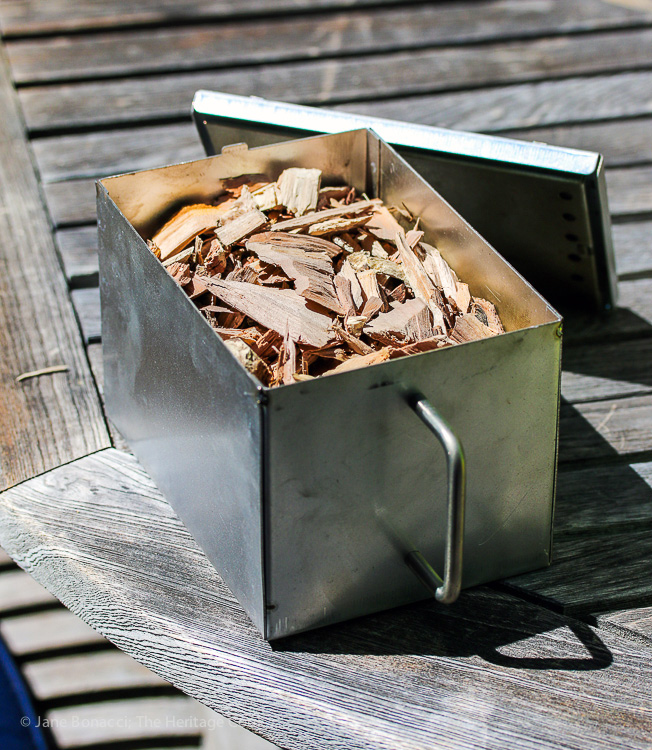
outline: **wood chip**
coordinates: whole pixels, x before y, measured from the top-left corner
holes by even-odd
[[[331,321],[329,317],[309,309],[306,305],[306,300],[294,290],[271,289],[241,282],[205,278],[201,280],[210,292],[233,308],[248,316],[259,323],[283,335],[288,331],[293,339],[317,347],[326,346],[334,335],[330,330]]]
[[[348,256],[347,260],[356,271],[361,271],[371,269],[379,273],[398,279],[403,282],[407,282],[407,277],[404,269],[398,264],[382,258],[372,256],[364,252],[357,252]]]
[[[210,229],[215,228],[225,212],[222,207],[199,204],[184,207],[157,232],[151,240],[160,250],[160,259],[163,261],[182,249],[198,235]]]
[[[335,323],[333,325],[333,329],[351,348],[356,354],[364,355],[373,353],[375,350],[370,346],[361,341],[359,337],[344,329],[339,324]]]
[[[335,288],[340,305],[347,319],[351,316],[355,315],[357,309],[352,294],[352,288],[351,281],[340,272],[334,278]]]
[[[425,243],[420,243],[420,247],[423,251],[425,255],[423,265],[435,285],[441,288],[445,296],[454,300],[460,312],[464,313],[468,312],[469,307],[471,300],[468,285],[459,282],[456,276],[448,264],[443,258],[438,250],[432,245]]]
[[[356,272],[347,259],[342,265],[340,273],[347,279],[348,279],[351,285],[351,293],[356,310],[358,310],[364,305],[364,295]]]
[[[227,248],[264,227],[267,222],[267,217],[257,207],[238,216],[222,226],[215,230],[216,236],[223,246]]]
[[[257,207],[262,211],[267,211],[279,208],[282,204],[277,188],[276,183],[268,183],[252,192],[252,197]]]
[[[370,220],[365,226],[365,231],[374,235],[377,239],[394,244],[396,233],[403,230],[400,225],[385,206],[376,207]]]
[[[308,211],[314,211],[317,207],[321,175],[321,171],[317,169],[290,168],[283,171],[277,182],[279,202],[290,212],[300,217]]]
[[[367,211],[376,206],[380,202],[375,200],[364,200],[353,203],[347,206],[307,214],[276,223],[271,228],[272,231],[290,231],[296,229],[304,229],[312,224],[332,218],[357,214]]]
[[[450,339],[457,343],[463,343],[483,338],[488,338],[495,335],[488,326],[484,325],[474,314],[464,314],[459,317],[449,335]]]
[[[496,308],[486,300],[475,298],[434,246],[426,244],[418,219],[406,235],[390,211],[401,213],[409,222],[415,220],[405,207],[388,209],[378,200],[356,199],[356,190],[350,186],[319,188],[320,170],[290,168],[275,183],[263,175],[245,175],[220,181],[225,192],[216,198],[216,205],[187,206],[156,234],[163,247],[148,239],[149,249],[184,290],[242,366],[269,387],[300,382],[327,374],[335,374],[504,332]]]
[[[471,311],[479,321],[488,327],[493,333],[498,334],[503,333],[504,329],[499,316],[494,305],[490,302],[481,298],[474,298],[471,307]]]
[[[246,243],[247,250],[255,253],[263,261],[280,266],[287,275],[294,280],[296,291],[307,299],[311,300],[338,314],[343,314],[346,310],[342,307],[334,282],[334,270],[330,258],[319,246],[315,246],[311,239],[301,235],[269,232],[253,236]]]
[[[403,303],[393,302],[389,312],[381,313],[364,327],[364,332],[372,338],[388,343],[392,340],[398,339],[410,343],[431,338],[434,334],[430,310],[422,299],[412,299]]]
[[[389,359],[391,350],[388,346],[382,349],[366,355],[354,355],[336,367],[326,373],[328,375],[332,375],[380,363]]]
[[[242,365],[252,374],[257,378],[262,379],[266,373],[268,367],[265,363],[242,338],[230,338],[224,341],[225,345]]]
[[[452,342],[445,336],[437,336],[419,341],[403,346],[393,348],[389,356],[393,358],[426,352],[452,345]]]
[[[307,228],[310,235],[317,236],[328,235],[337,232],[343,232],[363,225],[369,220],[370,216],[356,217],[346,217],[342,216],[332,218],[312,224]]]
[[[408,281],[415,296],[421,298],[429,307],[433,315],[434,325],[439,328],[441,333],[446,333],[446,326],[441,308],[436,301],[436,288],[420,261],[407,243],[404,233],[401,229],[397,232],[395,240]]]

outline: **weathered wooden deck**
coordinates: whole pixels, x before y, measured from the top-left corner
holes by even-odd
[[[0,496],[0,540],[17,561],[85,622],[162,677],[135,666],[6,560],[0,561],[0,629],[20,661],[43,713],[69,710],[83,703],[89,717],[118,700],[164,700],[168,712],[188,710],[167,681],[238,723],[286,748],[649,748],[652,740],[652,103],[652,0],[496,0],[441,3],[327,0],[167,0],[0,1],[1,54],[0,67],[0,489],[10,488]],[[565,337],[559,483],[552,568],[464,593],[449,610],[431,603],[405,608],[270,645],[263,642],[146,475],[128,454],[118,451],[102,411],[98,281],[93,180],[104,175],[200,157],[203,153],[188,114],[193,93],[199,87],[308,103],[429,124],[496,133],[599,151],[605,154],[620,283],[620,308],[607,318],[569,321]],[[56,737],[61,745],[86,748],[139,741],[139,747],[198,743],[197,732],[129,737],[70,733]],[[69,371],[15,383],[18,374],[60,363]],[[80,672],[56,664],[63,656],[87,660]]]

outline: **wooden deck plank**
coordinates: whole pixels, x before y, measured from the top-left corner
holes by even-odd
[[[562,395],[568,402],[577,404],[588,401],[652,393],[652,338],[618,341],[605,341],[600,343],[566,348],[563,354]]]
[[[94,225],[59,231],[55,236],[65,275],[68,281],[69,286],[73,288],[99,286],[98,243],[97,227]]]
[[[8,43],[8,54],[15,82],[19,84],[112,77],[238,67],[261,63],[254,77],[274,80],[271,71],[275,63],[323,57],[332,58],[319,64],[292,66],[280,69],[297,89],[295,95],[316,102],[325,101],[334,95],[346,100],[380,84],[413,93],[545,79],[581,74],[585,75],[648,67],[652,61],[652,28],[575,36],[561,35],[535,40],[500,42],[501,28],[488,56],[486,39],[483,44],[419,50],[420,45],[449,44],[440,5],[289,19],[281,17],[242,24],[170,28],[87,36],[81,35]],[[380,77],[377,73],[379,62],[392,74]],[[239,77],[251,76],[252,71],[240,70]],[[460,29],[455,29],[454,40],[459,45]],[[479,12],[488,7],[486,3],[476,6]],[[225,77],[226,86],[238,79]]]
[[[395,0],[315,0],[202,0],[189,5],[182,0],[162,4],[156,0],[143,0],[135,6],[131,0],[117,0],[99,5],[93,0],[80,0],[72,10],[65,0],[51,0],[43,6],[36,6],[27,0],[4,0],[0,9],[0,27],[5,37],[86,29],[119,28],[129,25],[173,24],[180,20],[223,20],[232,17],[249,17],[254,13],[284,13],[334,9],[395,4]],[[620,28],[652,22],[652,10],[640,3],[604,3],[599,0],[584,0],[580,3],[554,3],[543,5],[537,0],[521,0],[516,3],[509,0],[496,0],[480,5],[469,2],[438,2],[439,18],[436,25],[441,26],[441,38],[447,39],[453,34],[462,41],[479,40],[498,33],[504,36],[533,36],[552,31],[574,33],[598,29]]]
[[[108,436],[93,380],[87,363],[63,276],[57,258],[49,223],[43,207],[3,54],[0,48],[0,99],[3,115],[3,126],[0,131],[0,239],[2,246],[0,285],[0,398],[3,403],[0,413],[0,489],[70,460],[107,446]],[[66,364],[68,371],[16,383],[15,378],[22,373],[57,364]]]
[[[13,612],[44,606],[51,606],[57,603],[56,598],[30,576],[22,570],[11,570],[0,573],[0,612],[4,617]]]
[[[509,579],[507,584],[555,605],[566,614],[585,615],[607,610],[639,606],[649,602],[652,595],[652,585],[650,577],[650,558],[652,554],[652,535],[649,528],[638,531],[629,531],[607,535],[580,537],[560,537],[554,542],[554,562],[549,568]]]
[[[45,197],[54,225],[58,228],[91,223],[95,221],[95,190],[94,179],[71,179],[44,185]],[[612,217],[630,219],[633,215],[652,214],[652,167],[640,167],[623,170],[612,170],[607,173],[608,192]]]
[[[178,696],[116,700],[54,709],[47,712],[47,717],[51,724],[53,734],[59,748],[66,750],[70,748],[88,748],[98,745],[139,742],[141,748],[146,740],[152,743],[170,738],[189,738],[201,736],[201,729],[197,727],[197,710],[194,701],[180,695]]]
[[[59,230],[56,234],[56,239],[63,262],[65,274],[70,286],[75,287],[98,286],[97,231],[95,225],[89,225]],[[616,265],[619,277],[630,280],[645,275],[652,275],[652,221],[629,221],[612,227],[614,241]],[[165,163],[173,163],[172,159]]]
[[[95,646],[106,642],[102,636],[67,609],[60,607],[56,609],[12,617],[3,617],[0,621],[0,634],[14,656],[23,657],[44,653],[55,653],[63,649]]]
[[[649,274],[652,269],[652,221],[629,222],[613,225],[613,237],[616,250],[616,264],[618,273],[621,277],[634,278],[642,274]]]
[[[49,659],[43,659],[26,664],[23,668],[23,673],[32,692],[37,699],[43,701],[77,696],[81,702],[86,702],[89,696],[97,696],[103,693],[119,690],[126,690],[160,688],[169,688],[168,683],[132,658],[116,649],[111,650]]]
[[[649,451],[652,444],[652,396],[645,395],[576,404],[562,404],[560,412],[560,433],[559,460],[561,463],[619,457]]]
[[[377,76],[377,59],[370,71],[372,80],[359,84],[356,72],[346,83],[349,89],[345,97],[328,82],[344,61],[339,60],[260,68],[254,76],[251,69],[202,72],[23,88],[19,94],[29,129],[39,132],[107,124],[152,122],[171,118],[186,119],[195,90],[204,88],[295,102],[336,105],[338,109],[383,117],[467,130],[495,132],[626,117],[640,117],[652,114],[652,73],[647,70],[500,86],[484,89],[403,96],[406,85],[401,76],[414,79],[410,62],[411,57],[407,55],[403,68],[392,71],[392,77]],[[319,97],[314,93],[324,89],[326,81],[328,95]],[[432,87],[432,78],[426,69],[424,80]],[[301,90],[304,81],[310,84],[309,89]],[[310,75],[311,68],[318,72],[317,78]],[[391,84],[398,75],[399,86]],[[376,101],[358,101],[367,97]]]
[[[563,467],[558,476],[558,487],[555,512],[555,544],[563,538],[590,537],[599,549],[603,535],[607,536],[652,529],[652,462],[638,463],[623,463],[583,468],[572,466]],[[596,590],[595,595],[599,599],[601,593]]]
[[[109,449],[61,468],[0,495],[3,545],[37,577],[58,593],[70,607],[126,651],[208,705],[287,748],[345,746],[349,748],[496,747],[527,748],[531,746],[593,748],[602,744],[646,748],[652,725],[647,687],[650,649],[609,631],[597,632],[580,623],[511,597],[481,589],[465,593],[455,606],[447,608],[429,601],[299,636],[271,647],[260,638],[204,557],[133,458]],[[152,628],[166,637],[151,637]]]
[[[101,312],[99,292],[99,288],[84,288],[72,290],[71,295],[72,301],[80,323],[85,342],[88,344],[99,342],[101,338]]]
[[[136,5],[130,0],[113,0],[109,3],[98,4],[93,0],[79,0],[73,8],[64,0],[49,0],[43,5],[36,5],[28,0],[4,0],[0,8],[0,27],[4,36],[60,33],[64,31],[74,31],[158,24],[174,24],[192,19],[203,20],[219,20],[248,17],[254,14],[268,14],[272,12],[287,14],[300,12],[351,7],[351,0],[201,0],[190,4],[181,0],[173,0],[163,4],[158,0],[142,0]],[[616,13],[611,14],[616,25],[646,19],[649,14]],[[357,6],[393,4],[396,0],[354,0]],[[590,23],[595,12],[586,18],[579,22]]]
[[[610,167],[628,166],[652,162],[652,142],[649,136],[652,129],[652,117],[642,117],[633,119],[620,118],[598,123],[584,123],[522,130],[506,131],[504,135],[517,139],[538,141],[564,147],[593,151],[603,154],[606,165]]]
[[[190,121],[180,123],[166,124],[61,136],[40,137],[32,142],[42,180],[46,183],[111,174],[154,167],[199,158],[204,155],[195,127]],[[652,160],[652,144],[649,134],[652,130],[652,117],[639,120],[617,120],[597,125],[579,125],[547,130],[515,131],[514,135],[524,140],[548,142],[564,147],[594,150],[604,155],[607,168],[644,165]],[[628,170],[620,169],[618,173],[625,175]]]
[[[195,127],[190,120],[186,122],[168,125],[103,131],[98,133],[91,133],[39,138],[31,141],[42,182],[47,183],[83,178],[92,178],[131,171],[154,168],[169,164],[202,158],[205,154]]]
[[[652,607],[648,606],[644,607],[637,607],[626,609],[618,609],[614,611],[602,613],[596,618],[597,622],[603,627],[608,626],[619,628],[627,632],[631,632],[650,640],[652,640]]]
[[[607,183],[610,209],[613,217],[618,218],[634,215],[648,215],[652,210],[652,166],[626,168],[607,170]]]

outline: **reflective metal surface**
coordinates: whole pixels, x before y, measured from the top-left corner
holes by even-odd
[[[451,427],[425,398],[418,396],[414,407],[417,414],[436,437],[444,450],[447,461],[448,495],[446,548],[443,579],[435,571],[419,550],[413,550],[409,552],[406,559],[408,563],[434,595],[437,600],[446,604],[454,602],[458,597],[461,587],[463,556],[466,479],[465,459],[463,447]]]
[[[194,118],[207,153],[214,154],[227,144],[245,142],[252,147],[317,133],[334,133],[362,127],[371,128],[388,142],[508,260],[562,311],[610,309],[616,302],[616,277],[603,162],[599,154],[485,135],[450,130],[218,92],[197,91],[193,104]]]
[[[404,561],[409,551],[420,550],[436,569],[443,569],[446,546],[447,490],[446,463],[431,434],[407,403],[406,394],[418,391],[434,405],[464,445],[468,470],[463,586],[528,571],[549,562],[556,465],[560,351],[560,317],[422,178],[371,132],[357,131],[235,152],[195,162],[105,179],[98,186],[101,291],[107,408],[110,416],[263,634],[270,639],[427,597],[427,592]],[[496,302],[508,334],[273,389],[263,388],[239,365],[196,308],[148,250],[143,237],[181,203],[216,194],[221,179],[248,172],[264,172],[274,179],[287,165],[322,168],[325,182],[342,181],[390,202],[399,196],[409,210],[421,216],[421,227],[478,293]]]

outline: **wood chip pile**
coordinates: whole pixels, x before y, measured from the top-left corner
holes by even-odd
[[[213,205],[194,204],[184,207],[147,242],[151,250],[197,306],[239,361],[266,386],[286,384],[499,334],[504,330],[494,305],[473,295],[433,246],[425,243],[417,221],[404,209],[387,208],[380,200],[359,196],[351,187],[320,187],[321,175],[318,169],[289,168],[273,183],[263,175],[246,175],[222,182],[226,190]],[[405,233],[391,212],[399,212],[415,226]]]

